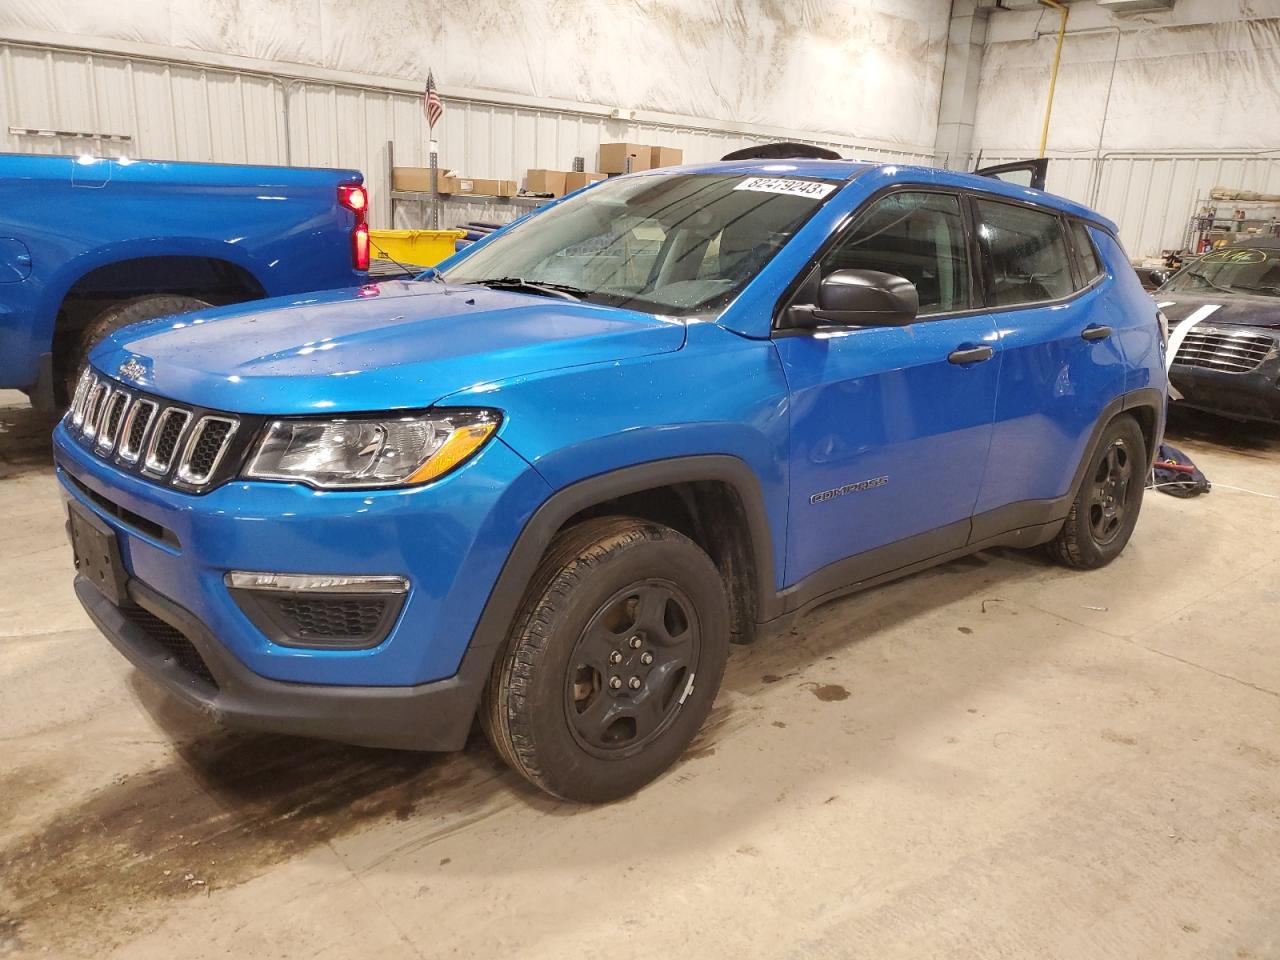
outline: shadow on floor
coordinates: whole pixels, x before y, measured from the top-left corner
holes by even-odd
[[[1176,446],[1180,441],[1191,441],[1254,457],[1269,457],[1280,456],[1280,423],[1269,423],[1257,421],[1238,421],[1182,406],[1173,401],[1170,405],[1165,437]]]

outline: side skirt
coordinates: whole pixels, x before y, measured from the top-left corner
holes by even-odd
[[[1069,511],[1072,496],[1054,500],[1015,503],[946,527],[877,548],[828,566],[779,594],[779,601],[784,611],[780,616],[756,625],[760,636],[774,635],[790,629],[796,621],[815,608],[836,599],[923,571],[932,567],[991,548],[1005,546],[1026,549],[1046,543],[1058,534]],[[954,544],[957,533],[963,533],[962,545],[937,548],[948,541]]]

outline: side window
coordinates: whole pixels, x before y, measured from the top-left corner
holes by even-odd
[[[836,270],[849,269],[877,270],[906,278],[917,287],[921,316],[969,308],[969,270],[963,218],[958,197],[950,194],[897,192],[878,200],[860,215],[848,233],[822,260],[819,266],[823,277]]]
[[[986,257],[987,282],[993,305],[1004,306],[1052,300],[1072,294],[1074,288],[1066,245],[1058,216],[1016,205],[979,199],[977,203],[980,241]]]
[[[1086,286],[1104,272],[1102,265],[1087,228],[1083,222],[1075,220],[1069,221],[1073,244],[1082,273],[1082,285]]]

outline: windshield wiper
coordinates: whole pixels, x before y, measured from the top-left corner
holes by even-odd
[[[1188,271],[1187,276],[1201,280],[1208,286],[1221,292],[1228,293],[1234,292],[1232,288],[1218,284],[1204,274],[1194,271]]]
[[[1280,295],[1280,286],[1270,285],[1247,285],[1237,284],[1233,289],[1254,292],[1268,293],[1274,295]]]
[[[525,290],[572,301],[579,301],[590,292],[570,285],[541,281],[532,281],[517,277],[501,277],[466,281],[473,284],[495,289],[512,289]]]

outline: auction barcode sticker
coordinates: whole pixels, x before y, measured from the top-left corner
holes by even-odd
[[[838,185],[807,180],[778,177],[751,177],[734,187],[735,190],[745,190],[802,196],[818,199],[826,198]]]

